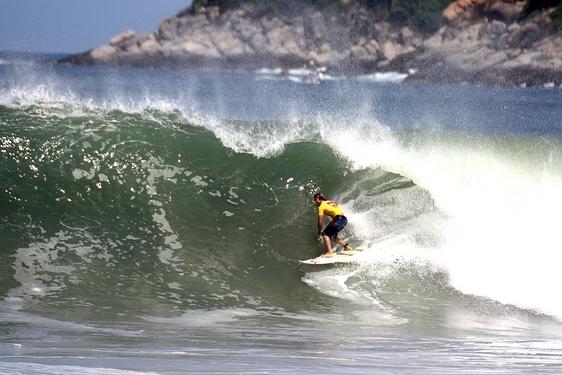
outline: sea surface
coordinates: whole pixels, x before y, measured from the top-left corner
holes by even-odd
[[[226,73],[104,67],[75,67],[38,64],[32,57],[0,56],[0,374],[562,374],[562,89],[395,84],[344,77],[313,86],[281,79],[265,79],[257,73]],[[343,235],[354,245],[363,248],[358,263],[326,268],[305,267],[297,261],[320,255],[324,248],[316,236],[316,217],[311,195],[319,190],[342,205],[350,222]]]

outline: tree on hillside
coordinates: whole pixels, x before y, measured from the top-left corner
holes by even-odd
[[[562,0],[527,0],[523,11],[523,15],[526,16],[537,10],[542,10],[555,7],[560,5],[562,1]]]
[[[418,30],[431,32],[437,29],[442,23],[442,12],[452,0],[355,0],[355,3],[361,4],[371,12],[377,20],[387,21],[397,25],[406,25]],[[249,5],[255,8],[256,16],[271,13],[292,15],[299,14],[303,7],[313,7],[325,13],[337,14],[346,11],[348,2],[338,0],[193,0],[190,10],[194,12],[210,6],[217,7],[222,11],[230,8],[234,8],[243,4]]]

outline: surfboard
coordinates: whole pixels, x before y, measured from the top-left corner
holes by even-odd
[[[310,265],[324,265],[340,263],[352,263],[355,261],[354,256],[361,252],[357,250],[352,250],[350,251],[346,251],[338,252],[334,253],[332,257],[325,257],[321,256],[305,260],[299,260],[300,263]]]

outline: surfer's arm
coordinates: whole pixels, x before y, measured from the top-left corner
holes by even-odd
[[[321,214],[318,215],[317,229],[318,235],[320,235],[322,231],[323,225],[323,215]]]

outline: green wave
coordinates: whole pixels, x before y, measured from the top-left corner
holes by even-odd
[[[349,164],[326,145],[309,140],[286,145],[282,153],[269,157],[258,157],[226,147],[211,131],[191,123],[176,113],[150,112],[90,111],[74,114],[72,107],[62,117],[60,108],[51,111],[41,106],[12,108],[0,107],[0,147],[1,157],[0,207],[3,214],[0,233],[3,281],[0,293],[27,297],[26,307],[35,309],[80,299],[69,308],[81,310],[86,306],[101,313],[105,309],[121,311],[134,309],[139,314],[155,314],[158,309],[183,311],[188,308],[212,308],[264,303],[289,308],[295,303],[286,293],[287,288],[303,289],[296,260],[317,255],[322,249],[314,238],[314,208],[310,198],[312,193],[320,189],[331,195],[340,194],[354,179],[368,172],[349,172]],[[236,123],[236,127],[257,125]]]
[[[399,132],[373,128],[372,124],[325,123],[280,121],[238,121],[192,118],[177,111],[144,110],[135,112],[51,102],[28,105],[0,106],[0,295],[26,309],[52,315],[69,314],[96,319],[119,316],[178,316],[189,310],[239,308],[326,311],[347,308],[344,301],[314,292],[300,279],[304,276],[297,260],[316,256],[324,250],[315,237],[315,211],[310,195],[320,190],[343,204],[351,219],[345,235],[356,243],[375,240],[384,248],[407,248],[408,253],[360,271],[350,282],[364,295],[388,306],[402,304],[403,310],[415,315],[413,306],[436,296],[446,303],[460,298],[448,281],[448,269],[426,267],[419,249],[438,249],[452,239],[444,228],[449,216],[465,220],[475,244],[485,240],[486,220],[509,221],[503,213],[502,195],[517,201],[497,188],[526,193],[520,186],[542,175],[544,192],[557,185],[556,169],[560,161],[557,139],[537,140],[444,133]],[[404,285],[417,284],[416,298],[403,299]],[[472,211],[480,213],[482,201],[491,209],[484,216],[473,218]],[[520,231],[513,241],[525,242],[524,231]],[[459,254],[458,259],[486,247]],[[464,273],[452,268],[455,277]]]

